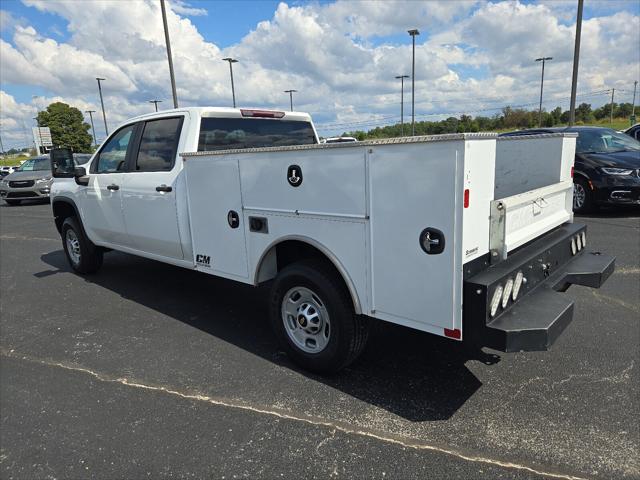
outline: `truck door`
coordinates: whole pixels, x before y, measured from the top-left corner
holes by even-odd
[[[80,197],[83,224],[92,240],[101,243],[103,242],[121,246],[129,246],[122,213],[121,198],[123,179],[128,157],[131,152],[137,125],[133,124],[124,127],[113,133],[98,154],[91,167],[89,183]]]
[[[149,120],[141,123],[137,144],[129,161],[129,172],[125,174],[121,191],[124,223],[131,247],[146,253],[182,260],[183,255],[177,217],[176,200],[177,177],[181,172],[182,163],[177,157],[185,114],[175,116]]]

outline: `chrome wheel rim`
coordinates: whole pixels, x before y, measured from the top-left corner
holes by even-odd
[[[584,205],[586,196],[586,192],[583,186],[578,183],[574,183],[574,187],[573,204],[574,209],[580,209]]]
[[[318,353],[325,349],[329,342],[331,334],[331,327],[329,315],[324,303],[316,293],[305,287],[298,286],[290,289],[283,297],[281,312],[283,323],[288,336],[295,346],[307,353]]]
[[[68,229],[66,233],[66,239],[67,251],[72,262],[75,265],[79,264],[81,259],[81,255],[80,244],[76,234],[72,229]]]

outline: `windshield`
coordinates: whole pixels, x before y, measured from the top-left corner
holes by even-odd
[[[50,161],[48,157],[37,157],[26,160],[16,171],[48,171],[51,169],[50,165]]]
[[[310,122],[300,121],[261,119],[253,118],[202,118],[199,138],[198,151],[267,147],[316,144],[316,138]]]
[[[579,134],[576,144],[576,153],[608,153],[620,151],[636,151],[640,150],[640,142],[627,135],[623,134],[611,129],[593,129],[575,130]]]

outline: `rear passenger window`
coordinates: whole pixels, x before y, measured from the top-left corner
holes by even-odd
[[[135,170],[143,172],[156,171],[166,171],[171,170],[174,164],[176,154],[183,120],[183,117],[177,117],[150,121],[146,122],[144,128],[141,139],[135,166]]]

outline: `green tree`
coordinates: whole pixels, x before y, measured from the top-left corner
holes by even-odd
[[[60,146],[69,147],[75,152],[89,153],[91,150],[92,137],[89,133],[90,125],[84,122],[83,116],[80,110],[65,103],[60,102],[56,102],[47,106],[46,110],[39,112],[37,117],[40,126],[50,128],[53,143],[56,147]]]

